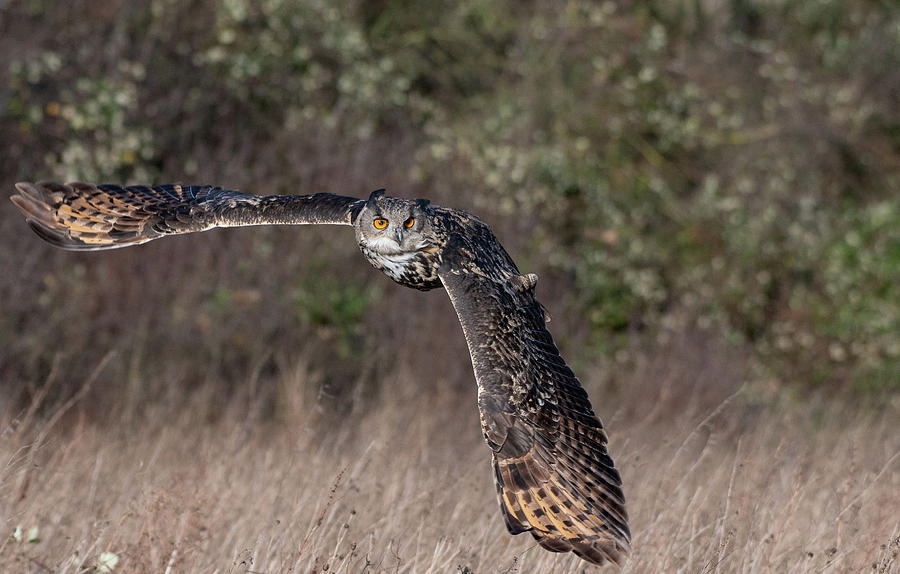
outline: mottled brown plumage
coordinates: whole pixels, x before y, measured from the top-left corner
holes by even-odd
[[[32,228],[44,239],[58,247],[69,250],[99,250],[139,244],[167,235],[202,231],[216,227],[277,224],[350,224],[354,208],[358,210],[364,202],[357,199],[326,194],[287,196],[256,196],[209,186],[160,185],[155,187],[139,186],[96,185],[81,183],[61,184],[48,182],[39,184],[17,183],[18,193],[10,198],[25,215]]]
[[[87,184],[20,183],[12,201],[22,210],[32,228],[44,239],[64,249],[97,250],[139,244],[165,235],[201,231],[215,227],[272,224],[352,224],[361,251],[369,262],[401,285],[423,290],[445,287],[461,323],[474,367],[483,435],[492,452],[494,474],[503,517],[510,533],[530,532],[542,547],[555,552],[571,551],[590,562],[622,564],[629,550],[630,536],[620,477],[607,450],[607,436],[578,380],[561,357],[546,326],[547,313],[535,297],[537,275],[521,273],[486,224],[466,212],[429,205],[428,200],[406,200],[384,196],[383,189],[372,193],[368,201],[328,194],[285,196],[255,196],[208,186],[95,186]]]

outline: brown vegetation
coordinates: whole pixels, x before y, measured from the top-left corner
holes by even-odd
[[[406,371],[384,373],[392,388],[385,386],[366,408],[338,417],[322,413],[315,398],[302,391],[311,375],[301,369],[279,380],[282,397],[274,414],[250,390],[239,391],[229,403],[215,408],[215,386],[203,387],[184,404],[153,404],[131,421],[114,414],[112,427],[93,424],[82,395],[60,419],[4,411],[0,423],[0,516],[9,535],[21,524],[23,540],[0,539],[0,570],[24,572],[82,572],[93,571],[101,552],[114,552],[123,572],[562,572],[600,571],[574,557],[546,553],[527,536],[509,537],[502,523],[490,475],[488,451],[480,437],[473,389],[463,401],[441,373],[424,376]],[[624,479],[634,535],[633,554],[622,572],[896,572],[900,563],[900,520],[897,513],[900,485],[900,437],[896,432],[897,404],[873,414],[820,401],[761,403],[738,388],[733,359],[693,341],[663,352],[620,381],[618,392],[600,388],[591,370],[582,374],[611,435],[611,448]],[[33,525],[38,527],[37,542],[24,540]],[[93,384],[107,376],[101,367]]]

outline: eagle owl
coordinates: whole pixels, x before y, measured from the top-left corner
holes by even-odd
[[[553,552],[571,551],[589,562],[622,564],[629,550],[630,535],[620,477],[607,450],[607,436],[582,386],[560,355],[546,326],[547,315],[535,296],[536,274],[522,274],[486,224],[464,211],[431,205],[427,199],[409,200],[386,196],[383,189],[373,192],[367,200],[329,194],[256,196],[209,186],[131,186],[42,183],[19,183],[12,199],[36,234],[55,246],[71,250],[101,250],[140,244],[166,235],[196,232],[212,228],[272,224],[337,224],[353,226],[359,248],[369,262],[399,284],[422,290],[444,287],[458,316],[473,363],[483,435],[490,449],[498,497],[505,524],[511,534],[530,532],[541,546]]]

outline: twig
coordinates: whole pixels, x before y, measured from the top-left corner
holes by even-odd
[[[880,478],[890,467],[894,460],[900,457],[900,450],[890,457],[883,467],[871,482],[858,494],[854,497],[838,515],[837,518],[839,518],[856,503],[856,501],[864,495]]]

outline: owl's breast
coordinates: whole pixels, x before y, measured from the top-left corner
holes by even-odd
[[[374,251],[361,244],[360,247],[367,260],[376,268],[401,285],[421,290],[428,290],[443,286],[442,285],[437,273],[441,260],[437,248],[429,248],[412,252],[396,254],[385,254]]]

